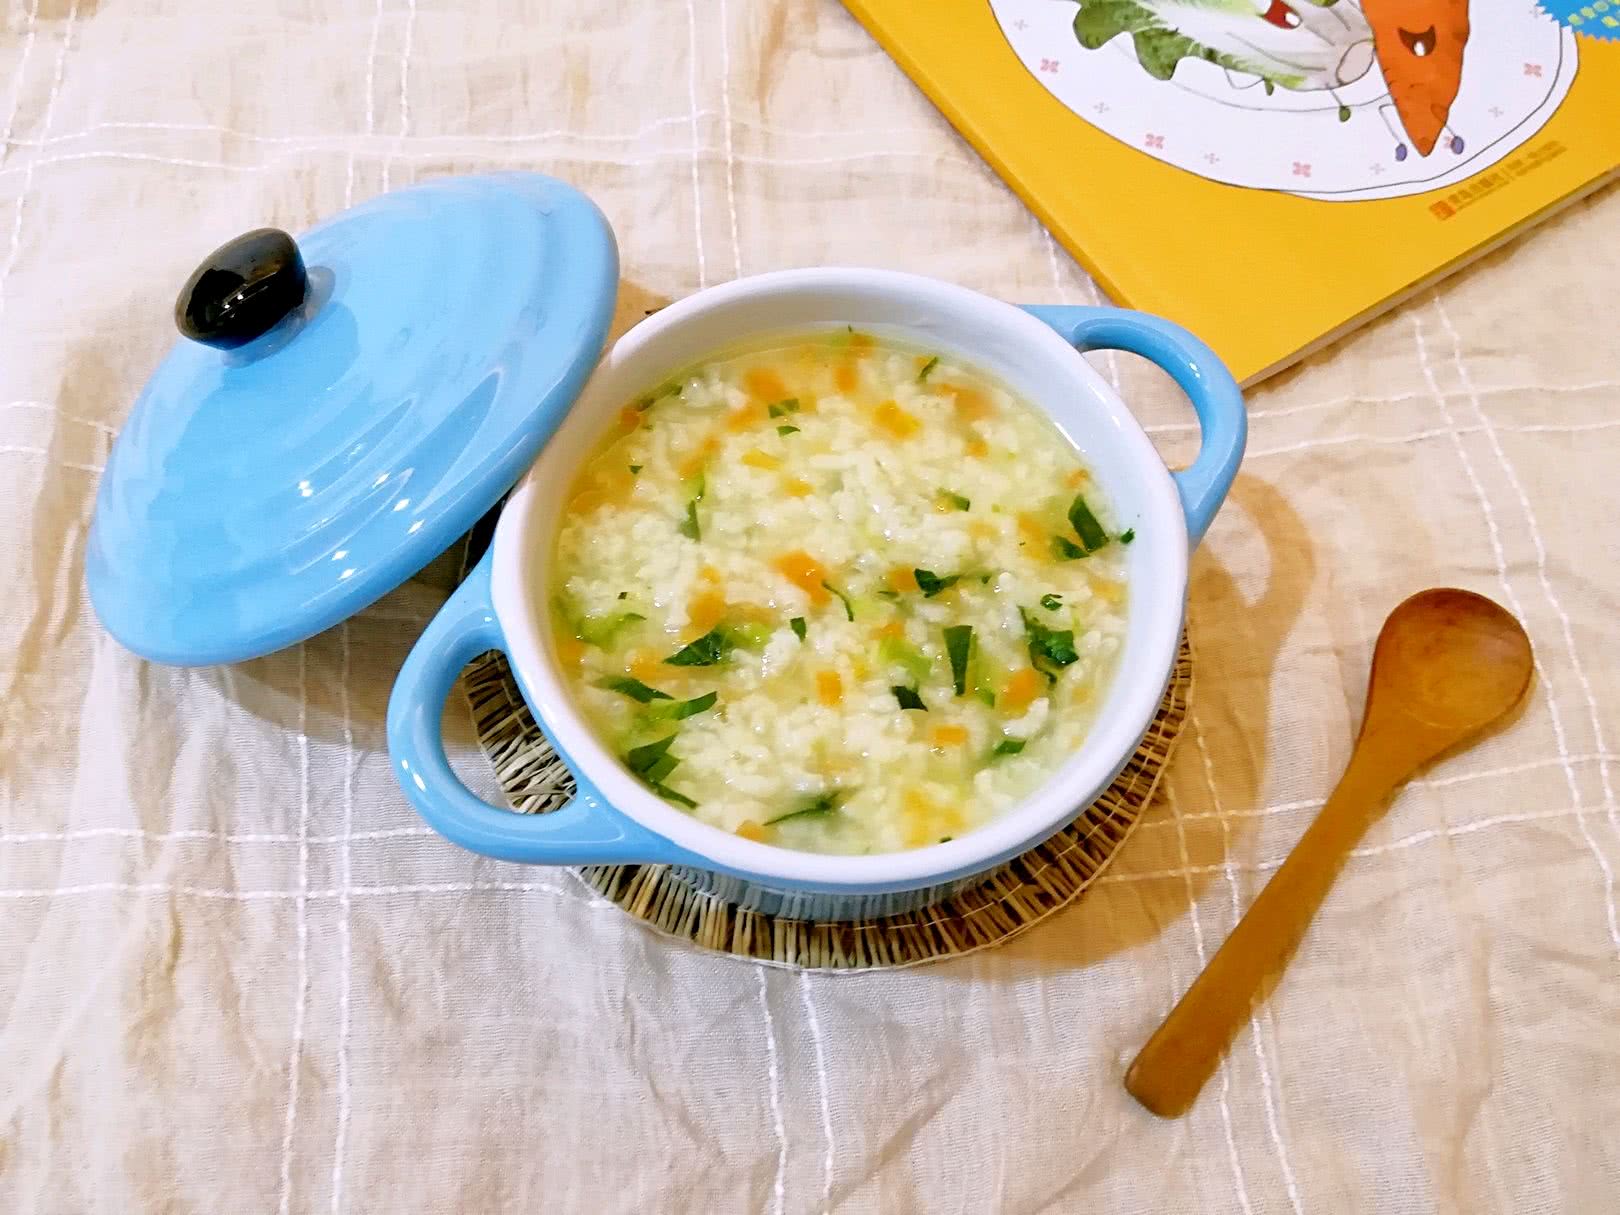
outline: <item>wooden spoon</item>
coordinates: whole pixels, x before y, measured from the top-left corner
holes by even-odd
[[[1530,642],[1517,619],[1489,599],[1458,589],[1431,589],[1405,600],[1387,619],[1376,643],[1362,728],[1342,780],[1316,818],[1229,937],[1132,1063],[1124,1086],[1147,1110],[1164,1117],[1178,1116],[1189,1109],[1242,1024],[1274,986],[1351,851],[1388,804],[1389,795],[1427,761],[1475,737],[1518,705],[1529,687],[1533,666]]]

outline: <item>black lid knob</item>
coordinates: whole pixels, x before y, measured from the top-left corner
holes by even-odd
[[[281,230],[266,227],[239,236],[213,252],[189,278],[175,305],[176,325],[185,337],[221,349],[236,349],[267,332],[304,301],[308,284],[306,269],[294,240]]]

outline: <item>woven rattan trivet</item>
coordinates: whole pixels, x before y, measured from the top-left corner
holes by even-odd
[[[967,890],[932,906],[875,920],[839,922],[788,920],[743,909],[690,887],[666,865],[587,866],[576,872],[594,890],[663,934],[750,960],[810,969],[849,969],[906,966],[958,955],[1002,943],[1068,905],[1097,877],[1129,835],[1150,803],[1184,721],[1192,677],[1191,647],[1184,635],[1173,675],[1155,719],[1137,751],[1110,787],[1068,827]],[[573,792],[574,780],[537,726],[502,657],[492,653],[475,660],[464,675],[478,736],[512,805],[522,813],[543,813],[561,806]]]

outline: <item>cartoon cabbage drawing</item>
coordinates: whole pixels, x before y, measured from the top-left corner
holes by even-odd
[[[1183,59],[1206,60],[1248,80],[1233,80],[1235,86],[1262,81],[1268,94],[1276,87],[1298,91],[1338,89],[1362,77],[1374,63],[1373,33],[1356,0],[1080,0],[1073,31],[1082,46],[1095,50],[1123,33],[1129,35],[1142,69],[1158,80],[1169,80]]]

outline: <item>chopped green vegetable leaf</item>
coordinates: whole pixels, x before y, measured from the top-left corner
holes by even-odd
[[[672,381],[665,384],[655,391],[637,402],[636,407],[637,411],[645,411],[650,408],[658,401],[666,397],[680,395],[683,390],[683,385],[677,381]]]
[[[717,692],[712,691],[701,696],[682,702],[671,701],[650,706],[642,715],[644,725],[653,726],[664,723],[679,721],[706,711],[717,703],[718,696]]]
[[[697,505],[697,498],[688,501],[685,519],[679,523],[677,529],[680,534],[695,541],[701,540],[701,530],[696,513]]]
[[[607,616],[588,616],[581,619],[576,629],[576,635],[579,640],[599,647],[608,645],[620,631],[629,625],[646,619],[640,613],[626,612]]]
[[[622,591],[618,593],[617,599],[624,600],[628,598],[628,591]]]
[[[777,418],[796,412],[800,409],[800,402],[795,398],[788,398],[768,406],[768,413],[770,417]]]
[[[697,803],[684,795],[670,789],[662,783],[680,762],[678,758],[668,754],[669,748],[677,736],[673,733],[653,743],[631,749],[625,757],[626,765],[656,792],[671,801],[689,808],[697,808]]]
[[[652,783],[651,787],[662,796],[668,800],[689,809],[694,809],[698,808],[698,803],[683,794],[673,790],[660,783]]]
[[[1025,740],[1004,738],[993,749],[992,756],[1012,755],[1020,753],[1025,747]]]
[[[644,466],[636,464],[632,464],[628,466],[629,470],[632,475],[638,475]]]
[[[918,382],[926,381],[927,378],[937,366],[940,360],[938,356],[934,356],[925,363],[919,371],[917,377]]]
[[[795,617],[790,620],[790,627],[797,637],[802,643],[806,638],[807,626],[804,617]]]
[[[661,781],[677,767],[680,761],[672,755],[666,753],[653,762],[642,775],[645,780],[654,785]]]
[[[835,813],[843,802],[847,800],[853,791],[834,789],[818,796],[800,808],[772,819],[766,820],[764,826],[771,826],[793,820],[814,817],[820,818]]]
[[[1028,650],[1032,665],[1052,682],[1056,681],[1056,671],[1077,661],[1078,655],[1074,647],[1073,630],[1052,630],[1043,625],[1027,610],[1020,608],[1028,640]]]
[[[703,695],[674,705],[666,709],[661,706],[673,720],[682,720],[712,708],[717,702],[717,692],[712,691]]]
[[[895,637],[884,637],[880,643],[879,654],[882,661],[899,665],[918,683],[925,681],[931,672],[931,662],[927,656],[901,638]]]
[[[1041,598],[1040,603],[1043,608],[1050,611],[1056,611],[1062,604],[1062,599],[1056,594],[1048,593]]]
[[[915,579],[925,598],[931,598],[939,594],[959,581],[960,575],[941,577],[928,570],[918,568],[913,571]]]
[[[968,511],[971,507],[971,500],[963,495],[947,489],[942,489],[938,491],[941,497],[956,509],[962,511]]]
[[[990,573],[984,573],[980,578],[981,585],[988,585],[991,581],[994,575]]]
[[[800,428],[790,425],[782,425],[777,427],[777,433],[784,437],[788,435],[800,432]]]
[[[899,705],[902,710],[920,710],[927,711],[927,707],[920,697],[916,688],[898,685],[890,687]]]
[[[708,666],[720,663],[734,646],[734,640],[724,626],[718,626],[695,640],[664,660],[665,664],[680,666]]]
[[[851,600],[846,594],[824,580],[821,585],[840,600],[843,605],[848,620],[853,623],[855,615]]]
[[[703,499],[706,491],[706,477],[701,471],[695,477],[689,478],[685,484],[689,499],[686,510],[686,517],[678,526],[679,533],[695,541],[701,540],[701,531],[696,511],[697,503]]]
[[[1136,537],[1134,528],[1129,528],[1118,537],[1119,542],[1123,545],[1128,545],[1133,542]]]
[[[732,646],[754,650],[762,648],[768,643],[772,630],[767,626],[753,621],[733,627],[730,634]]]
[[[966,691],[966,676],[973,642],[974,632],[972,625],[947,626],[943,631],[952,673],[953,684],[956,696],[963,696]]]
[[[975,690],[975,696],[989,707],[995,707],[995,694],[990,688],[979,688]]]
[[[941,844],[950,842],[955,838],[952,836],[945,836],[940,838],[939,842]]]
[[[655,699],[672,700],[669,694],[649,686],[636,679],[628,677],[613,677],[601,681],[598,686],[608,690],[621,693],[643,704],[649,703]]]
[[[891,589],[881,589],[874,592],[877,597],[893,602],[899,599],[899,593]]]
[[[1052,540],[1053,555],[1060,560],[1071,560],[1084,558],[1089,555],[1086,550],[1063,536],[1054,536]]]
[[[661,740],[631,749],[626,756],[626,762],[631,771],[639,775],[645,774],[651,767],[666,755],[676,736],[672,733]]]
[[[1093,552],[1107,544],[1108,536],[1082,496],[1077,494],[1068,511],[1068,519],[1076,534],[1087,552]]]

